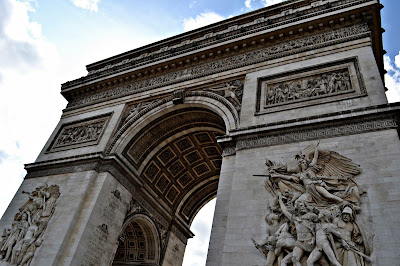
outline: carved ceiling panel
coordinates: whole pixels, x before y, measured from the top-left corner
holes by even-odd
[[[199,131],[178,137],[169,143],[153,156],[145,167],[141,177],[148,185],[172,210],[176,210],[182,198],[192,189],[197,185],[208,179],[219,175],[222,159],[221,155],[222,151],[216,141],[216,136],[221,135],[221,132],[215,131]]]
[[[202,198],[208,199],[211,194],[215,197],[222,160],[222,151],[215,138],[225,134],[225,125],[223,120],[216,114],[209,110],[202,108],[188,108],[171,112],[154,120],[136,134],[128,144],[122,154],[125,158],[140,174],[140,179],[146,184],[145,189],[155,196],[167,206],[171,212],[175,212],[184,198],[195,190],[207,191]],[[195,209],[186,210],[187,216],[197,213],[197,207],[201,208],[203,203],[193,202],[188,204]],[[211,181],[215,182],[214,195],[207,190],[200,190],[204,187],[208,186]],[[187,198],[182,204],[187,205]],[[190,219],[184,218],[189,223]]]
[[[206,109],[200,108],[192,108],[190,109],[178,110],[173,112],[154,121],[147,127],[142,130],[132,139],[123,152],[124,157],[137,169],[141,166],[144,161],[155,148],[161,143],[185,130],[192,130],[195,128],[215,128],[215,132],[220,132],[222,135],[225,131],[224,121],[216,114]],[[194,135],[193,139],[188,136],[180,139],[172,146],[168,149],[163,150],[157,153],[157,161],[161,162],[160,167],[168,164],[168,168],[167,175],[174,175],[178,174],[183,166],[181,162],[175,161],[171,164],[170,160],[179,153],[185,153],[189,150],[193,152],[194,143],[198,143],[208,149],[203,152],[209,153],[214,153],[216,152],[206,145],[214,143],[213,136],[199,133]],[[145,170],[145,174],[150,180],[159,173],[158,166],[150,164]],[[196,153],[191,154],[187,154],[187,158],[181,158],[185,161],[191,158],[196,160]]]
[[[122,234],[117,251],[114,258],[113,265],[141,265],[144,263],[154,263],[156,258],[155,253],[155,242],[157,240],[149,228],[142,224],[142,225],[137,222],[133,221],[126,227]]]

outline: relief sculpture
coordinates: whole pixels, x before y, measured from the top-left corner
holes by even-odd
[[[363,266],[370,265],[370,257],[372,250],[372,235],[367,233],[357,220],[357,216],[361,211],[361,196],[364,192],[353,179],[360,173],[360,168],[349,159],[335,152],[326,150],[320,150],[318,145],[311,145],[296,155],[285,164],[267,160],[268,173],[265,185],[266,190],[274,197],[269,205],[266,217],[267,229],[267,237],[259,243],[253,240],[255,247],[260,250],[267,260],[267,265],[292,265],[296,266],[307,265]]]
[[[105,129],[109,119],[111,113],[108,113],[103,115],[70,123],[62,125],[53,142],[47,152],[51,152],[63,150],[68,149],[75,147],[79,147],[98,144],[99,141]]]
[[[243,82],[239,80],[233,80],[235,81],[230,81],[225,83],[222,87],[218,87],[209,89],[207,89],[207,91],[211,91],[225,98],[231,103],[232,103],[237,111],[240,111],[241,107],[241,103],[243,95]]]
[[[344,70],[331,72],[304,78],[281,82],[267,85],[266,98],[266,105],[268,106],[304,100],[312,98],[316,98],[348,92],[352,90],[349,73],[347,69]]]
[[[18,213],[15,215],[14,220],[10,229],[4,229],[0,245],[0,259],[4,262],[10,263],[6,265],[30,265],[32,259],[36,250],[41,244],[43,241],[43,235],[56,206],[56,202],[60,194],[58,185],[53,185],[49,186],[45,183],[44,185],[36,188],[36,190],[30,193],[23,191],[22,193],[27,194],[29,198],[27,202],[20,208]]]
[[[87,124],[82,126],[72,127],[64,130],[60,136],[57,140],[55,144],[55,146],[63,146],[84,142],[91,141],[95,141],[99,138],[100,134],[102,131],[104,124]]]

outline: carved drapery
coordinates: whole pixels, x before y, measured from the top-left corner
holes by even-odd
[[[316,265],[329,265],[356,266],[368,265],[372,251],[372,243],[373,235],[364,228],[357,219],[358,214],[362,211],[361,196],[364,192],[356,182],[355,177],[360,174],[361,170],[357,164],[336,152],[320,149],[318,145],[311,145],[293,156],[287,163],[274,162],[267,159],[266,164],[269,173],[266,177],[265,188],[273,198],[269,205],[265,220],[267,224],[267,237],[258,243],[253,239],[256,248],[262,252],[267,260],[267,265],[286,265],[292,263],[296,265]]]
[[[209,91],[218,94],[218,95],[223,97],[233,104],[233,105],[238,112],[240,112],[243,95],[243,89],[244,83],[240,80],[233,80],[235,81],[231,81],[227,82],[221,86],[215,87],[210,89],[206,89],[205,91]]]
[[[3,260],[11,265],[30,265],[36,250],[42,243],[44,239],[43,237],[48,223],[52,216],[58,199],[60,195],[59,186],[55,185],[48,186],[46,182],[44,185],[38,187],[31,193],[23,191],[22,193],[27,194],[29,198],[25,204],[19,209],[19,212],[15,216],[11,228],[4,230],[1,237],[0,248],[0,256]]]

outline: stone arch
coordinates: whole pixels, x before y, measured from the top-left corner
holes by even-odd
[[[129,138],[129,136],[135,135],[140,129],[159,117],[167,113],[178,109],[195,107],[199,107],[207,109],[219,115],[223,119],[225,126],[227,132],[237,128],[239,123],[239,114],[237,108],[229,101],[225,98],[215,93],[206,91],[195,91],[191,92],[186,92],[183,104],[175,105],[173,102],[173,96],[169,96],[152,102],[134,116],[123,122],[123,124],[113,136],[106,149],[106,154],[118,153],[119,150],[127,144],[126,142]]]
[[[129,217],[128,217],[122,228],[119,241],[118,247],[116,251],[112,265],[117,265],[121,266],[126,265],[160,265],[161,251],[161,239],[156,226],[152,220],[146,214],[135,214]]]
[[[121,159],[138,174],[139,178],[153,195],[162,203],[172,216],[184,197],[199,185],[206,185],[206,182],[218,176],[222,162],[222,151],[216,140],[217,136],[223,136],[226,131],[224,122],[218,114],[197,105],[180,105],[187,108],[170,108],[167,112],[148,123],[135,133],[118,153]],[[186,218],[184,223],[189,224],[191,220]]]
[[[171,254],[177,250],[182,251],[188,238],[194,236],[189,227],[197,213],[207,202],[216,197],[220,172],[222,163],[222,150],[217,141],[217,137],[225,135],[230,131],[238,127],[238,113],[233,104],[218,94],[207,92],[191,92],[186,94],[183,101],[178,104],[170,97],[151,103],[131,117],[126,120],[115,135],[107,150],[110,156],[116,155],[136,175],[131,178],[136,178],[140,182],[139,190],[144,202],[150,201],[154,203],[154,211],[161,213],[166,220],[164,226],[170,232],[167,242],[176,243],[180,241],[184,245],[178,248],[169,244],[161,254],[162,260],[171,260]],[[149,210],[149,216],[158,217],[153,211]]]
[[[199,184],[188,192],[182,200],[178,207],[175,214],[182,218],[189,226],[192,224],[193,220],[202,207],[206,205],[210,201],[217,196],[217,193],[219,176],[215,176]]]

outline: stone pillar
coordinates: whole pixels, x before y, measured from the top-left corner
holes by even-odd
[[[235,170],[235,162],[236,156],[234,155],[223,157],[217,195],[217,199],[216,203],[210,240],[207,257],[207,265],[213,266],[217,265],[221,265],[224,249],[225,239],[227,220],[229,209],[232,186],[232,181]]]
[[[60,195],[55,202],[53,213],[48,220],[44,232],[39,238],[44,240],[34,249],[31,265],[108,265],[112,259],[115,247],[126,213],[131,195],[110,173],[100,173],[89,171],[25,179],[10,205],[0,221],[1,233],[4,229],[12,228],[12,223],[19,219],[14,215],[25,212],[36,213],[31,207],[24,207],[31,205],[28,197],[22,191],[31,193],[40,187],[49,186],[58,186]],[[43,213],[37,216],[41,221],[45,219]],[[10,265],[3,261],[0,265]],[[50,204],[48,199],[45,204]],[[39,228],[43,225],[43,221],[39,226]]]
[[[182,265],[186,245],[172,230],[169,235],[169,237],[167,247],[165,252],[165,256],[163,262],[163,266],[171,266]]]
[[[110,173],[100,173],[93,182],[92,186],[88,194],[86,195],[85,200],[64,253],[61,257],[59,263],[65,265],[109,265],[113,260],[115,249],[115,244],[117,242],[132,195],[120,184],[119,184]]]

